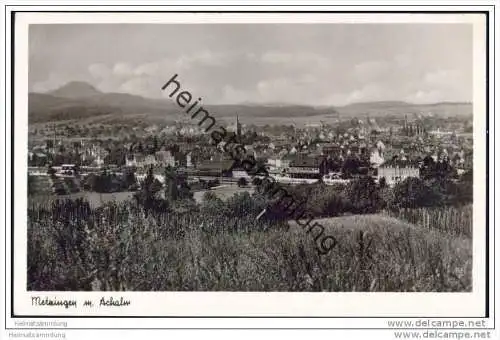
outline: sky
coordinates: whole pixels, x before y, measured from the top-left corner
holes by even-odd
[[[71,81],[85,81],[104,92],[123,92],[154,98],[167,95],[160,89],[175,73],[182,88],[207,104],[268,103],[286,103],[316,105],[344,105],[356,102],[395,100],[416,103],[432,103],[444,101],[472,101],[472,24],[316,24],[62,24],[30,25],[29,38],[29,91],[45,92],[55,89]]]

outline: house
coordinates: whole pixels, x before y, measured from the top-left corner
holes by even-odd
[[[129,167],[133,167],[137,166],[137,155],[131,155],[133,156],[127,155],[126,158],[125,162],[125,166]]]
[[[252,178],[246,170],[242,168],[234,168],[232,171],[232,177],[235,178],[239,179],[240,178],[244,178],[248,180],[249,180]]]
[[[379,167],[385,162],[384,159],[383,153],[380,150],[380,149],[373,148],[370,154],[370,159],[369,157],[370,165],[373,168],[377,168]]]
[[[154,155],[147,155],[146,157],[145,155],[144,161],[142,166],[144,167],[148,167],[157,165],[157,163],[156,159]]]
[[[340,145],[338,144],[327,144],[321,146],[321,150],[322,154],[327,155],[333,157],[337,157],[341,155],[342,153],[342,149]]]
[[[326,167],[326,158],[322,157],[312,157],[303,155],[299,155],[294,159],[290,162],[289,173],[292,178],[315,178],[319,179],[324,175]]]
[[[92,165],[98,167],[102,167],[104,164],[104,159],[100,157],[102,156],[99,154],[97,154],[97,157],[93,160]]]
[[[174,167],[176,164],[175,158],[170,151],[159,151],[155,153],[155,156],[156,164],[163,167],[169,166]]]
[[[143,154],[137,153],[130,157],[132,158],[128,157],[126,159],[125,165],[129,167],[134,167],[145,168],[156,165],[157,163],[155,156],[151,155],[144,156]]]
[[[48,165],[48,158],[46,154],[39,152],[29,152],[28,155],[28,164],[32,166],[45,166],[47,163]]]
[[[233,160],[221,160],[217,161],[205,161],[198,165],[197,170],[197,174],[200,176],[208,176],[223,177],[221,176],[227,177],[232,176],[232,169],[234,162]]]
[[[191,168],[194,167],[193,157],[192,156],[192,152],[190,152],[186,154],[186,166],[187,168]]]
[[[379,181],[384,177],[386,182],[391,187],[399,182],[404,180],[409,177],[419,177],[420,171],[417,163],[413,161],[407,160],[402,160],[396,157],[395,157],[390,161],[386,162],[379,166],[377,173],[377,180]]]
[[[294,156],[284,155],[276,155],[278,156],[269,157],[267,161],[267,168],[268,166],[270,172],[273,173],[279,173],[288,172],[290,166],[290,162],[295,158]]]
[[[360,150],[360,146],[356,143],[353,143],[349,145],[349,154],[355,155],[360,154],[361,148]]]
[[[186,167],[187,167],[187,162],[188,156],[187,158],[187,153],[180,151],[178,152],[174,152],[173,155],[175,163],[175,166]]]

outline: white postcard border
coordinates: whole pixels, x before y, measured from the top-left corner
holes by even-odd
[[[234,315],[249,316],[340,316],[349,317],[388,316],[409,317],[416,316],[439,317],[457,317],[480,316],[484,314],[485,260],[485,229],[480,227],[486,224],[485,207],[485,188],[480,186],[474,187],[474,233],[473,244],[474,292],[446,294],[440,293],[235,293],[213,292],[167,292],[157,293],[131,292],[109,293],[105,292],[67,293],[54,292],[42,293],[26,292],[26,258],[18,254],[26,254],[26,198],[26,160],[27,140],[18,136],[27,136],[27,32],[24,20],[18,17],[16,29],[15,136],[15,149],[14,170],[16,175],[14,203],[15,221],[14,231],[15,241],[15,281],[14,312],[18,315],[35,315],[41,312],[45,316],[52,314],[45,308],[38,310],[31,305],[31,296],[43,296],[85,299],[98,299],[102,296],[121,296],[132,301],[131,307],[118,309],[114,308],[85,311],[81,308],[64,310],[58,309],[53,313],[61,317],[73,315],[109,316],[109,312],[117,316],[137,315],[144,316],[230,316]],[[474,135],[482,137],[485,131],[485,93],[484,26],[475,19],[469,22],[474,25]],[[486,151],[485,138],[478,138],[474,148],[474,182],[484,183]],[[29,22],[75,22],[69,13],[57,18],[47,12],[41,21],[39,13],[26,15]],[[101,21],[96,13],[88,14],[78,13],[78,17],[87,16],[87,22],[124,21],[123,12],[118,20],[110,13]],[[358,22],[373,22],[374,14],[355,15],[351,17],[342,13],[342,19]],[[140,15],[140,19],[134,20],[132,13],[127,13],[127,22],[142,22],[144,16],[151,16],[156,23],[159,17],[157,13]],[[172,319],[168,324],[175,325],[191,324],[194,319]],[[234,14],[229,22],[245,18],[248,23],[249,14]],[[426,21],[427,15],[419,15],[418,20],[429,22],[440,21],[434,15]],[[183,20],[200,20],[201,15],[184,15]],[[416,17],[402,14],[398,20],[416,21]],[[278,323],[300,325],[295,319],[289,320],[284,319]],[[462,15],[452,19],[446,16],[442,20],[456,22],[464,19]],[[308,324],[325,324],[322,319],[308,320]],[[272,22],[279,22],[280,14],[270,15]],[[212,19],[212,15],[206,15],[206,19],[220,22],[220,18]],[[297,15],[298,20],[305,20],[306,15]],[[381,17],[380,21],[388,23],[388,17]],[[7,227],[7,241],[10,240],[10,231]],[[291,22],[288,17],[280,22]],[[270,324],[277,325],[275,320]],[[207,324],[214,325],[212,320]],[[248,322],[239,321],[234,324]],[[262,16],[259,20],[267,19]]]

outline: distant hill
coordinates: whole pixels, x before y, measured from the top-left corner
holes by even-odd
[[[82,82],[71,82],[56,90],[46,93],[29,93],[29,105],[28,109],[30,122],[40,122],[79,119],[103,115],[128,115],[145,114],[157,115],[178,114],[178,107],[171,100],[163,99],[150,99],[135,95],[123,93],[104,93],[99,91],[89,84]]]
[[[248,118],[253,117],[281,117],[284,119],[292,117],[306,117],[322,115],[336,115],[336,109],[332,108],[317,108],[312,106],[300,105],[281,105],[277,106],[259,105],[254,106],[246,105],[208,105],[204,107],[215,116],[224,117],[231,117],[238,114],[242,117]]]
[[[429,115],[445,117],[472,115],[473,110],[472,103],[445,102],[428,104],[414,104],[401,101],[385,101],[381,102],[374,102],[356,103],[336,108],[342,117],[364,116],[367,115],[371,117],[406,115]]]
[[[54,97],[67,98],[80,98],[93,96],[103,94],[94,87],[88,83],[75,81],[66,84],[58,89],[46,93]]]
[[[71,82],[58,89],[45,93],[29,93],[29,116],[30,122],[42,122],[60,120],[82,119],[94,116],[109,115],[119,115],[122,120],[127,114],[135,117],[139,114],[148,116],[155,119],[162,118],[173,121],[180,118],[188,118],[182,110],[173,99],[154,99],[123,93],[102,93],[89,84],[82,82]],[[334,108],[316,108],[312,106],[290,105],[285,104],[275,105],[202,105],[213,117],[234,117],[237,113],[246,120],[256,117],[273,117],[286,119],[288,117],[304,117],[333,114],[337,114]]]
[[[349,104],[344,106],[344,108],[356,108],[360,109],[367,108],[373,109],[374,108],[397,107],[402,107],[412,105],[414,105],[403,101],[375,101],[373,102],[360,102]]]
[[[134,119],[139,115],[153,120],[172,121],[189,118],[173,99],[153,99],[125,93],[103,93],[88,83],[82,82],[71,82],[57,89],[46,93],[29,93],[29,119],[30,123],[64,120],[77,120],[92,117],[107,116],[107,121],[112,121],[114,116],[121,119]],[[263,104],[215,105],[202,105],[213,117],[234,117],[237,113],[244,122],[276,122],[292,123],[289,119],[313,122],[334,119],[339,116],[345,118],[368,115],[372,117],[387,115],[416,114],[430,112],[434,115],[443,116],[463,115],[472,113],[472,103],[442,103],[419,105],[398,101],[381,101],[373,102],[355,103],[340,107],[297,105],[281,103]]]

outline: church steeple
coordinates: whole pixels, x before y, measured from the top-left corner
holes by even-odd
[[[240,116],[236,115],[236,135],[239,137],[241,137],[241,124],[239,122],[239,117]]]

